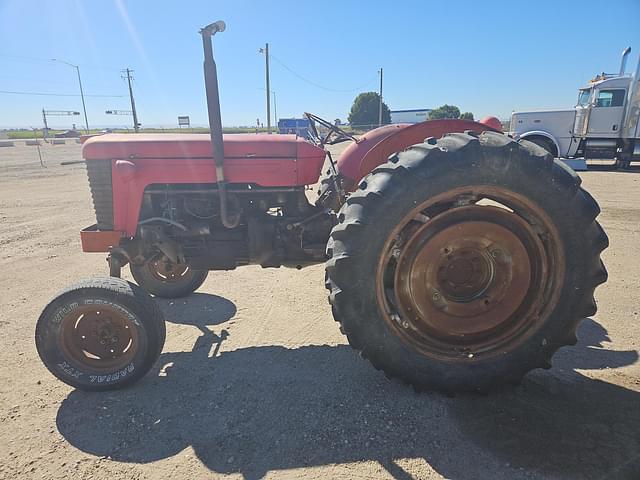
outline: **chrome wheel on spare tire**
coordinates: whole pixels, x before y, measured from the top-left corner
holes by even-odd
[[[201,286],[208,276],[208,270],[196,270],[185,264],[177,264],[172,262],[164,255],[160,254],[143,265],[138,265],[130,264],[130,268],[132,275],[137,283],[148,292],[159,297],[174,298],[185,296],[191,294]]]
[[[595,313],[594,288],[607,279],[599,254],[607,245],[607,238],[595,219],[600,210],[594,200],[581,188],[577,175],[533,145],[519,144],[502,135],[487,132],[479,136],[455,134],[411,148],[399,154],[367,176],[339,213],[340,224],[334,228],[328,248],[331,258],[327,265],[328,286],[335,319],[339,321],[352,346],[388,375],[399,377],[419,389],[433,388],[446,391],[485,390],[497,384],[517,382],[530,369],[549,366],[551,357],[560,346],[575,343],[575,332],[580,319]]]

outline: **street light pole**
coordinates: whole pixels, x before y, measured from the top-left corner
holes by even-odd
[[[52,59],[52,61],[62,63],[70,66],[76,69],[78,79],[81,98],[83,109],[85,121],[86,133],[89,134],[89,127],[85,101],[84,96],[80,73],[79,66],[59,59]]]
[[[85,120],[86,133],[88,134],[89,132],[89,127],[84,96],[79,67],[77,66],[73,66],[76,68],[78,79],[81,96],[82,103],[84,116]]]

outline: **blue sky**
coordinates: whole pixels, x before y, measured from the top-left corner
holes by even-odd
[[[257,50],[269,41],[272,55],[271,88],[276,92],[278,117],[298,116],[307,110],[330,119],[345,119],[357,92],[377,89],[377,69],[384,67],[384,98],[391,109],[430,108],[449,102],[480,117],[491,114],[507,118],[512,110],[571,107],[576,98],[576,89],[599,71],[616,72],[622,49],[630,44],[633,49],[628,68],[635,68],[640,50],[640,0],[584,1],[369,1],[260,2],[210,0],[192,1],[60,0],[50,1],[0,0],[0,90],[78,94],[74,68],[49,61],[53,57],[80,65],[86,95],[114,95],[116,97],[86,97],[89,120],[91,126],[130,124],[130,118],[104,115],[105,109],[129,109],[126,86],[119,73],[125,66],[135,70],[134,88],[140,120],[145,126],[175,126],[177,115],[190,115],[193,124],[206,124],[200,27],[219,18],[227,22],[227,31],[214,37],[219,73],[224,125],[253,125],[258,116],[264,123],[264,58]],[[33,96],[0,93],[0,126],[41,126],[41,108],[81,110],[80,97]],[[53,126],[70,126],[71,119],[55,118]],[[302,80],[301,76],[324,88]]]

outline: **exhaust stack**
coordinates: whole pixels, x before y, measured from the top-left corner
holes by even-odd
[[[631,47],[627,47],[623,52],[622,55],[619,76],[623,76],[625,72],[626,65],[628,57],[631,51]]]
[[[223,168],[224,162],[224,148],[221,119],[219,94],[216,64],[213,55],[212,37],[217,33],[225,30],[227,25],[222,21],[218,21],[203,27],[200,31],[203,40],[204,60],[203,66],[204,70],[205,85],[212,151],[215,164],[218,189],[220,200],[221,221],[226,228],[233,228],[237,227],[237,222],[229,219],[225,177]]]

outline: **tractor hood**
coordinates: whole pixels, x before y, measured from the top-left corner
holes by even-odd
[[[145,158],[156,159],[176,159],[213,158],[210,138],[209,134],[105,134],[87,139],[82,148],[82,156],[87,160],[100,160]],[[240,134],[229,134],[224,136],[224,158],[299,158],[324,156],[323,150],[294,135]]]

